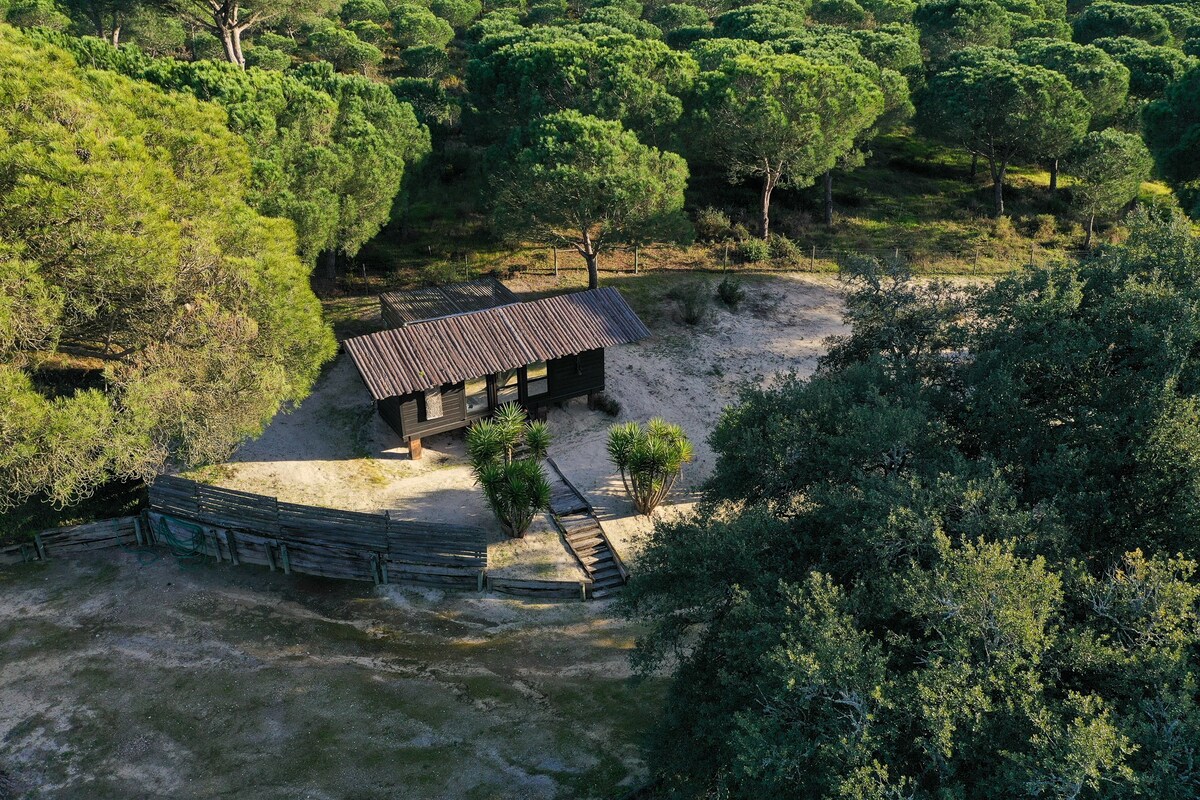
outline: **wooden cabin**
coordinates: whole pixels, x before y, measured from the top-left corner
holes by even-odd
[[[390,329],[345,341],[345,346],[372,395],[380,415],[408,444],[412,458],[420,458],[423,437],[464,427],[491,414],[504,403],[518,403],[536,417],[543,417],[549,405],[585,396],[591,401],[605,386],[604,350],[608,347],[634,342],[649,336],[649,331],[614,288],[595,289],[521,303],[500,282],[489,279],[455,286],[382,294],[381,309]],[[440,315],[423,318],[419,315],[432,312]]]

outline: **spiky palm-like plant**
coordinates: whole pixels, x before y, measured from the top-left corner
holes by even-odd
[[[693,448],[681,427],[659,418],[654,418],[644,426],[634,422],[615,425],[610,428],[607,448],[611,458],[620,471],[625,488],[638,512],[647,516],[666,499],[682,471],[682,466],[693,459]]]
[[[505,404],[498,409],[492,419],[482,420],[468,429],[466,437],[467,452],[477,481],[483,489],[489,506],[508,536],[519,538],[524,535],[536,513],[549,508],[550,487],[539,463],[545,458],[551,439],[546,423],[528,421],[524,409],[514,404]],[[517,453],[523,449],[526,453],[518,459]]]

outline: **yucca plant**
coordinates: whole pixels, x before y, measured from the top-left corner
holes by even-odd
[[[466,449],[477,481],[484,490],[486,501],[508,536],[518,538],[524,535],[537,512],[549,509],[550,487],[539,463],[545,458],[551,439],[548,427],[543,422],[529,422],[525,410],[514,404],[506,404],[498,409],[492,419],[482,420],[467,430]]]
[[[615,425],[610,428],[607,447],[611,458],[620,471],[625,488],[636,510],[641,514],[648,515],[665,500],[682,472],[682,466],[693,459],[693,448],[681,427],[659,418],[654,418],[644,426],[634,422]]]

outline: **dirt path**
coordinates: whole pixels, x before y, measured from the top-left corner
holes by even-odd
[[[536,605],[484,595],[451,595],[288,577],[251,568],[179,563],[167,555],[118,553],[77,562],[59,561],[0,570],[0,776],[29,798],[241,798],[339,800],[386,798],[576,798],[617,796],[642,778],[638,741],[660,699],[660,683],[629,684],[626,658],[635,630],[612,617],[606,602]]]

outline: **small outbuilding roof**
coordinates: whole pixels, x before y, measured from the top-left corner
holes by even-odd
[[[651,334],[615,288],[601,288],[436,318],[347,340],[344,344],[375,400],[379,400],[520,367],[532,363],[640,340]]]
[[[435,318],[490,308],[519,302],[519,298],[493,276],[456,284],[382,293],[379,297],[382,317],[389,327],[402,327],[406,325]]]

